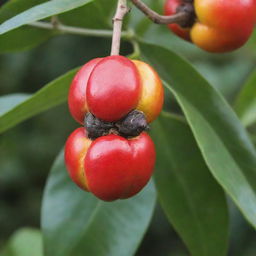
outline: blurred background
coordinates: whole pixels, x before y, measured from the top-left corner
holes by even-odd
[[[0,142],[0,248],[4,246],[9,237],[18,229],[22,227],[40,227],[40,207],[43,191],[47,176],[55,157],[63,146],[67,137],[77,126],[68,112],[67,104],[63,104],[20,124],[1,135]],[[89,38],[67,35],[62,35],[51,39],[34,49],[17,53],[4,53],[0,55],[0,96],[19,92],[34,93],[47,83],[71,69],[81,65],[95,57],[108,55],[111,43],[110,39]],[[159,41],[158,43],[175,51],[189,59],[197,68],[232,104],[238,91],[245,81],[248,75],[256,67],[255,46],[255,35],[246,46],[232,54],[216,55],[206,54],[192,45],[172,36],[164,26],[150,25],[150,29],[138,30],[149,42]],[[160,255],[181,256],[189,256],[188,252],[176,233],[169,224],[158,205],[151,225],[136,255],[141,256],[156,256]],[[230,202],[230,214],[231,218],[230,229],[230,256],[256,256],[256,233],[244,220],[234,206]],[[124,41],[122,45],[122,54],[126,55],[132,52],[132,46]],[[166,105],[166,109],[180,111],[175,102],[169,100]]]

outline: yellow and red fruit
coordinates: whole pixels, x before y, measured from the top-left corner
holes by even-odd
[[[172,24],[168,25],[173,32],[184,39],[192,42],[199,47],[210,52],[226,52],[234,50],[244,45],[251,35],[255,23],[256,1],[254,0],[194,0],[193,2],[196,18],[194,24],[189,28],[183,28],[176,24]],[[164,8],[166,16],[176,13],[178,7],[184,4],[185,0],[167,0]]]
[[[164,93],[162,83],[160,78],[157,73],[151,66],[144,62],[136,60],[131,61],[134,63],[139,73],[141,85],[142,87],[140,96],[136,109],[141,111],[145,114],[147,122],[150,123],[155,120],[161,111],[163,106],[164,97]]]
[[[143,132],[137,137],[130,139],[126,139],[117,135],[109,135],[100,137],[93,141],[88,138],[84,128],[78,128],[71,134],[66,143],[65,150],[65,160],[68,171],[72,180],[80,187],[85,190],[89,191],[102,200],[109,201],[128,198],[138,193],[148,182],[152,174],[155,162],[155,150],[153,142],[147,133]]]
[[[161,81],[157,73],[147,64],[141,61],[132,61],[122,56],[109,56],[104,58],[92,60],[82,67],[75,77],[70,88],[68,100],[70,111],[75,120],[82,124],[85,116],[89,111],[98,118],[102,120],[111,122],[120,120],[128,114],[131,110],[138,109],[144,113],[148,122],[152,122],[159,114],[162,108],[163,102],[163,89]]]
[[[141,61],[136,60],[132,61],[122,56],[110,56],[94,59],[85,64],[77,73],[71,85],[68,98],[69,109],[74,119],[86,127],[76,129],[69,137],[65,146],[65,163],[71,179],[82,189],[92,193],[102,200],[109,201],[128,198],[138,193],[148,182],[152,174],[155,162],[155,150],[153,142],[149,136],[144,130],[148,128],[148,123],[152,122],[159,114],[162,108],[164,95],[161,81],[158,75],[151,66]]]

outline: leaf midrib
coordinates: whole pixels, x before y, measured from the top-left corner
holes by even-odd
[[[255,192],[251,184],[248,180],[246,175],[244,175],[243,171],[242,171],[240,166],[237,162],[236,160],[227,148],[225,144],[222,140],[218,139],[221,145],[222,143],[223,147],[224,150],[230,158],[231,159],[232,159],[235,164],[235,165],[237,168],[238,172],[240,172],[242,177],[243,177],[251,191],[254,196],[254,200],[256,203],[256,199]],[[208,167],[211,171],[212,169],[211,165],[212,164],[208,163],[207,157],[205,157],[207,155],[203,147],[199,141],[198,143],[197,143]],[[197,111],[198,115],[204,120],[206,120],[206,124],[212,132],[217,138],[219,138],[218,133],[215,132],[215,131],[209,123],[200,112],[201,111]],[[239,202],[238,201],[234,195],[229,194],[237,204],[238,207],[241,211],[247,220],[254,226],[256,225],[255,223],[252,223],[252,222],[241,208],[237,202]],[[183,104],[179,98],[181,96],[177,96],[176,92],[173,92],[177,98],[185,113],[187,111],[185,110],[184,109]],[[191,128],[194,135],[196,139],[197,142],[198,140],[197,132],[193,127],[193,125],[191,124]],[[229,189],[226,189],[226,186],[222,181],[220,182],[225,189],[229,191]],[[219,178],[217,178],[214,171],[212,171],[213,172],[213,176],[218,180],[219,183]],[[194,107],[194,105],[193,104],[192,106],[197,110],[198,109]],[[188,117],[188,121],[190,124],[189,118]]]
[[[241,172],[252,189],[254,192],[254,185],[249,182],[247,175],[243,175],[245,174],[241,171],[242,169],[242,168],[239,163],[238,163],[230,150],[228,145],[222,140],[220,139],[221,137],[217,131],[215,131],[214,126],[211,125],[211,123],[209,123],[208,119],[204,117],[204,116],[198,109],[186,96],[182,95],[174,89],[172,89],[170,85],[165,81],[164,80],[164,84],[167,89],[172,93],[174,94],[177,99],[179,103],[182,107],[184,113],[186,113],[186,109],[184,107],[181,99],[179,98],[182,97],[196,110],[196,111],[205,122],[206,123],[208,127],[210,127],[213,132],[218,139],[219,137],[219,140],[223,146],[224,149],[227,149],[228,154],[232,160],[236,163],[236,165]],[[193,133],[196,138],[195,133],[196,133],[193,128],[193,124],[190,122],[189,122],[193,132]],[[196,143],[198,144],[201,150],[203,149],[200,146],[200,142]],[[251,150],[253,150],[254,152],[254,148],[251,144]],[[252,151],[247,150],[250,152]],[[255,156],[256,158],[256,153]]]
[[[180,183],[186,197],[186,199],[188,203],[189,208],[190,208],[195,220],[195,223],[198,228],[200,235],[200,239],[201,243],[200,243],[202,250],[203,248],[204,255],[207,255],[208,250],[206,245],[204,242],[204,232],[200,222],[200,218],[197,213],[197,211],[194,206],[191,200],[190,199],[190,191],[187,190],[185,185],[180,176],[177,172],[172,172],[176,177],[179,182]],[[165,130],[160,122],[159,123],[160,129],[166,134]],[[175,169],[175,165],[176,167],[175,161],[170,160],[171,164]],[[172,159],[172,154],[168,147],[168,154]],[[161,134],[162,137],[163,132],[162,132],[157,135]],[[186,243],[187,243],[185,240],[183,241]]]
[[[95,216],[97,216],[99,209],[101,209],[102,202],[99,199],[95,206],[95,208],[92,212],[89,218],[86,226],[85,227],[83,233],[82,231],[80,237],[77,238],[76,241],[67,251],[65,255],[67,256],[72,255],[69,253],[73,253],[72,252],[83,239],[86,234],[88,229],[89,229],[95,218]]]

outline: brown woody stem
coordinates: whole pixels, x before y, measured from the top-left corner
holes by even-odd
[[[120,50],[120,46],[122,30],[123,19],[125,15],[129,12],[129,9],[127,5],[127,0],[118,0],[118,3],[115,15],[113,19],[113,31],[112,44],[111,55],[119,55]]]
[[[152,21],[157,24],[170,24],[175,23],[185,27],[190,25],[191,24],[191,20],[194,20],[194,9],[192,3],[192,1],[184,1],[184,3],[183,8],[181,8],[174,14],[169,16],[161,15],[154,11],[150,8],[144,3],[140,0],[131,0],[132,3]]]

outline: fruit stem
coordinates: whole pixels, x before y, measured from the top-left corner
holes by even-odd
[[[130,10],[127,5],[127,0],[118,0],[118,2],[116,12],[113,19],[113,31],[112,42],[111,55],[119,55],[120,50],[120,46],[122,30],[123,19],[124,17],[129,11]]]
[[[174,14],[169,16],[163,15],[161,15],[154,11],[150,8],[144,3],[140,0],[131,0],[132,3],[152,21],[157,24],[170,24],[175,23],[180,25],[183,27],[190,26],[191,24],[191,19],[193,23],[195,14],[194,13],[193,2],[189,1],[184,2],[185,9],[184,7],[179,10]]]

